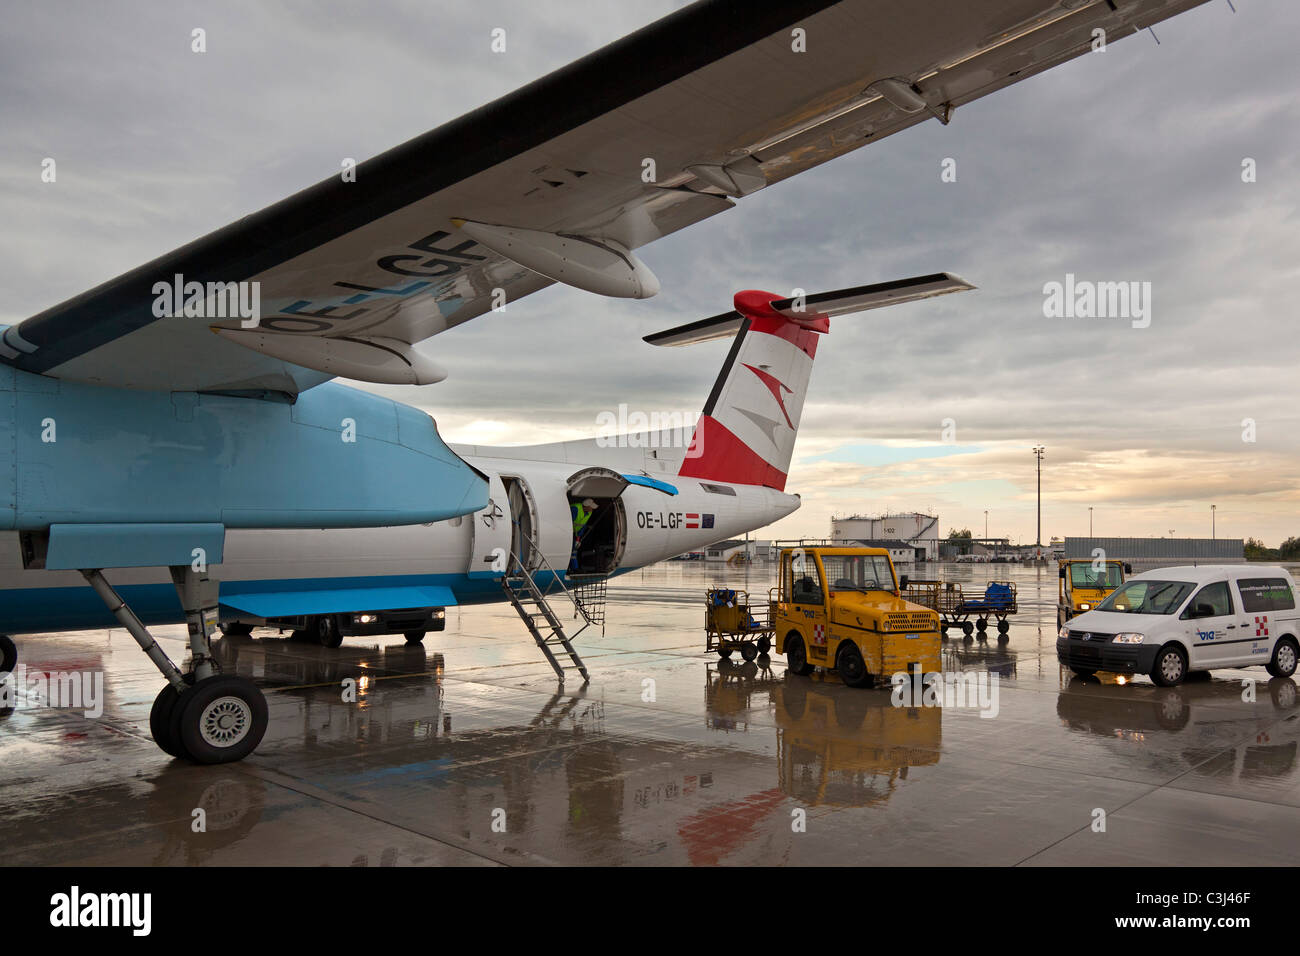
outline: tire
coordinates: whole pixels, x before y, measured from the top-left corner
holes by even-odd
[[[417,644],[422,643],[427,633],[427,630],[411,630],[404,632],[405,641],[409,644]]]
[[[871,686],[874,682],[874,678],[867,669],[865,662],[859,649],[852,641],[847,641],[842,644],[837,657],[836,669],[843,683],[848,686],[857,688]]]
[[[1159,686],[1167,687],[1179,685],[1186,677],[1188,664],[1186,655],[1178,644],[1172,643],[1164,646],[1157,652],[1149,677]]]
[[[1005,620],[1000,620],[997,624],[997,630],[1002,634],[1006,634],[1009,630],[1009,622]]]
[[[1295,673],[1300,652],[1294,639],[1290,637],[1283,637],[1277,641],[1270,661],[1265,665],[1268,673],[1275,678],[1289,678]]]
[[[749,662],[755,660],[759,653],[757,646],[752,643],[745,643],[740,646],[740,654],[744,661]]]
[[[787,637],[784,651],[787,661],[787,671],[800,676],[805,676],[813,672],[813,666],[808,663],[806,648],[802,639],[797,633]]]
[[[974,627],[971,622],[967,621],[961,624],[961,628],[964,635],[968,637],[973,633]]]
[[[18,656],[16,643],[7,635],[0,634],[0,672],[12,673],[16,669]]]
[[[254,750],[261,741],[268,726],[268,708],[263,692],[249,680],[233,675],[216,675],[199,682],[182,696],[172,710],[171,729],[188,759],[200,764],[219,764],[242,759]]]
[[[987,619],[979,619],[976,623],[976,629],[982,632],[987,629],[988,623]]]
[[[771,640],[768,637],[764,636],[758,639],[757,644],[757,649],[760,654],[766,654],[770,651],[772,644]]]
[[[222,636],[229,638],[246,638],[251,636],[252,630],[252,626],[239,622],[232,622],[221,625]]]
[[[1096,672],[1095,670],[1079,668],[1073,668],[1069,668],[1075,676],[1086,679],[1095,677]]]
[[[720,659],[724,660],[728,660],[733,652],[731,648],[718,647],[717,652]]]
[[[328,648],[336,648],[341,646],[343,638],[337,619],[334,615],[320,615],[313,620],[311,630],[319,644]]]
[[[172,688],[171,684],[167,683],[163,686],[152,705],[149,718],[150,733],[158,747],[171,757],[185,759],[187,756],[172,728],[172,719],[175,708],[183,696]],[[185,683],[192,685],[195,676],[191,673],[184,675]]]

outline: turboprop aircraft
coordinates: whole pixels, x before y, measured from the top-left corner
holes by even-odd
[[[683,550],[791,505],[774,484],[788,457],[759,452],[795,423],[788,406],[760,442],[773,411],[741,404],[702,419],[699,457],[678,464],[676,493],[626,476],[657,480],[648,464],[612,475],[582,475],[568,446],[537,453],[535,488],[505,482],[520,477],[520,452],[458,454],[441,440],[432,417],[406,405],[330,382],[335,376],[376,383],[432,384],[448,374],[421,342],[557,281],[607,297],[649,298],[660,284],[634,250],[743,202],[784,179],[934,117],[947,125],[962,105],[1079,55],[1189,9],[1205,0],[816,0],[739,8],[728,0],[708,0],[680,10],[520,90],[0,332],[0,525],[10,532],[17,597],[0,629],[22,630],[40,618],[51,631],[70,597],[59,587],[25,587],[26,576],[74,572],[139,643],[169,682],[154,706],[164,744],[202,763],[240,758],[256,746],[266,722],[266,700],[252,683],[220,672],[208,642],[221,612],[217,570],[235,558],[272,563],[254,542],[278,529],[299,529],[306,537],[335,530],[432,524],[476,543],[497,536],[481,575],[507,575],[514,557],[570,560],[546,528],[556,522],[554,488],[622,503],[624,529],[646,522],[646,537],[604,541],[597,566],[621,567],[632,544],[656,555],[678,533]],[[145,618],[156,620],[146,569],[165,569],[189,629],[192,668],[185,674],[152,639]],[[536,537],[525,556],[506,546],[506,508],[511,489],[532,504]],[[758,389],[779,407],[783,382],[761,365],[723,380],[723,389]],[[374,590],[331,580],[341,611],[365,609]],[[742,303],[722,327],[758,321],[746,309],[791,319],[768,297]],[[755,491],[711,492],[703,484],[755,486]],[[17,649],[5,637],[1,664],[12,669]],[[329,481],[302,481],[304,460]],[[696,474],[716,454],[726,467]]]

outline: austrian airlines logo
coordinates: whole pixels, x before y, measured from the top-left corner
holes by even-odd
[[[792,394],[793,390],[786,386],[769,373],[749,364],[744,365],[757,376],[769,390],[777,402],[785,418],[786,424],[793,430],[794,426],[789,415],[781,392]]]

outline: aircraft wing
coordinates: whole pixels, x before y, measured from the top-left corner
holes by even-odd
[[[79,382],[159,390],[298,393],[336,375],[375,382],[429,383],[445,374],[429,353],[415,344],[558,280],[604,295],[646,297],[658,289],[652,272],[633,250],[729,208],[747,196],[844,153],[926,121],[948,122],[962,105],[1090,50],[1097,28],[1109,44],[1205,0],[807,0],[777,5],[710,0],[689,6],[488,105],[0,332],[0,360],[24,370]]]

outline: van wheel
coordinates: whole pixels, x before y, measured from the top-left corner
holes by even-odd
[[[1297,645],[1294,639],[1289,637],[1283,637],[1277,642],[1271,659],[1266,665],[1266,669],[1271,676],[1277,678],[1287,678],[1296,672],[1297,664]]]
[[[796,634],[787,638],[784,652],[787,659],[787,671],[800,676],[805,676],[811,673],[814,668],[808,663],[805,645],[801,637]]]
[[[409,630],[404,633],[406,643],[411,644],[420,644],[424,639],[427,632],[424,630]]]
[[[1073,674],[1081,678],[1091,678],[1095,676],[1096,672],[1095,670],[1076,668],[1070,668]]]
[[[1187,658],[1180,646],[1176,644],[1168,644],[1157,653],[1150,675],[1151,679],[1159,686],[1175,686],[1185,679],[1187,672]]]
[[[873,677],[866,668],[865,662],[857,646],[850,641],[843,644],[838,655],[837,666],[838,674],[845,685],[852,687],[863,687],[870,686],[874,681]]]

